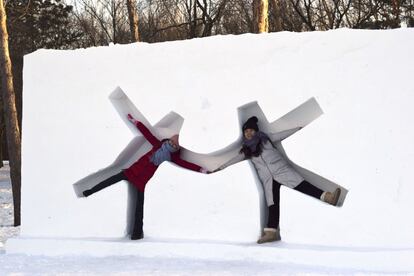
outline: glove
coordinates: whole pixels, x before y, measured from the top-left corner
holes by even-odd
[[[137,124],[135,123],[139,122],[137,120],[133,118],[131,114],[128,114],[127,117],[128,120],[135,125]]]

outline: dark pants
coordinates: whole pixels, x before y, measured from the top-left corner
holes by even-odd
[[[135,218],[133,231],[131,236],[137,238],[142,237],[143,231],[143,227],[144,197],[144,193],[136,189],[137,194],[137,198],[135,210]],[[95,186],[88,190],[84,190],[84,196],[88,196],[103,189],[123,180],[128,180],[122,170],[121,172],[108,178],[108,179],[104,180]]]
[[[280,214],[280,190],[281,184],[274,180],[272,188],[274,204],[268,207],[269,208],[268,219],[267,228],[279,228]],[[296,190],[313,197],[320,199],[321,195],[322,195],[323,191],[306,181],[302,181],[298,186],[294,188]]]
[[[112,185],[123,180],[127,180],[127,178],[123,172],[122,170],[121,172],[106,179],[101,182],[95,186],[88,190],[84,191],[84,195],[87,196],[88,196],[99,191]]]
[[[144,192],[142,192],[137,189],[135,189],[137,193],[137,198],[136,203],[135,214],[134,218],[135,218],[133,229],[131,236],[131,238],[135,239],[139,239],[143,237],[143,225],[144,205]]]

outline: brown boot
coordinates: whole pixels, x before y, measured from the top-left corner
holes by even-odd
[[[280,241],[281,239],[279,227],[278,229],[272,228],[264,228],[264,233],[261,237],[257,242],[259,244],[276,241]]]
[[[323,197],[323,201],[332,205],[336,206],[338,202],[340,195],[341,191],[340,188],[336,188],[334,192],[333,193],[329,192],[325,192],[324,196]]]

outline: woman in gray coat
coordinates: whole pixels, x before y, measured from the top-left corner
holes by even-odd
[[[242,148],[238,155],[219,167],[216,171],[221,170],[231,165],[246,159],[250,159],[256,169],[264,190],[269,213],[267,225],[262,236],[257,243],[262,243],[280,240],[280,230],[279,226],[280,208],[280,186],[284,185],[321,200],[332,205],[337,205],[341,190],[338,188],[333,192],[325,192],[305,180],[287,161],[274,145],[274,143],[279,142],[299,129],[297,128],[276,133],[266,133],[259,131],[257,117],[253,116],[246,121],[242,127],[243,133],[243,137]]]

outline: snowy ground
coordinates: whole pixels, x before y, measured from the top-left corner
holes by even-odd
[[[268,245],[257,245],[253,243],[238,243],[190,240],[159,240],[146,237],[144,241],[134,242],[123,239],[88,239],[50,239],[46,242],[40,238],[36,246],[36,241],[29,239],[23,243],[28,249],[27,254],[5,254],[3,250],[0,259],[0,275],[120,275],[259,275],[281,275],[285,274],[316,275],[414,275],[414,267],[411,263],[414,255],[414,248],[337,247],[300,244],[293,244],[284,242]],[[1,218],[2,226],[0,232],[1,245],[0,250],[4,247],[4,242],[7,238],[18,235],[19,228],[11,227],[13,211],[8,165],[0,170],[1,200]],[[49,256],[32,254],[29,249],[41,246]],[[114,250],[113,254],[108,254],[108,250]],[[80,248],[83,253],[79,255]],[[71,251],[74,245],[75,251]]]
[[[146,258],[131,256],[117,256],[97,258],[89,257],[68,256],[64,257],[40,257],[12,255],[5,258],[0,258],[0,272],[4,274],[10,274],[18,272],[30,275],[42,274],[101,275],[284,275],[289,274],[312,275],[355,275],[359,274],[370,275],[386,275],[387,273],[367,271],[369,270],[343,269],[339,270],[309,265],[291,264],[280,262],[261,262],[245,260],[236,261],[195,260],[179,258]],[[402,272],[393,272],[388,275],[409,274]]]
[[[285,274],[316,275],[354,275],[358,274],[385,275],[414,275],[414,266],[409,264],[414,255],[414,248],[389,248],[335,247],[300,244],[291,244],[283,242],[270,245],[259,246],[253,243],[231,243],[190,240],[156,240],[149,238],[139,242],[132,242],[123,239],[115,240],[60,239],[54,240],[49,238],[47,243],[42,240],[36,245],[30,240],[24,243],[28,250],[27,254],[5,254],[3,249],[5,240],[18,235],[19,227],[12,227],[12,197],[9,174],[8,164],[0,170],[0,190],[1,208],[0,249],[2,253],[0,257],[0,275],[42,275],[46,274],[79,275],[219,275],[281,275]],[[30,249],[41,245],[45,251],[52,252],[50,256],[31,254]],[[85,254],[76,255],[82,247]],[[108,250],[113,250],[117,249],[113,254],[108,256]],[[75,251],[71,252],[72,245],[76,247]]]
[[[5,162],[4,167],[0,168],[0,252],[4,247],[4,243],[7,238],[12,237],[18,235],[19,227],[12,227],[13,223],[13,212],[12,197],[12,193],[9,174],[10,170],[9,167],[8,162]]]

